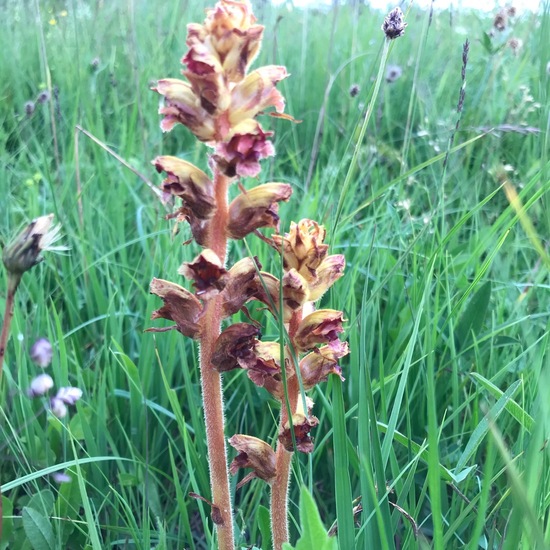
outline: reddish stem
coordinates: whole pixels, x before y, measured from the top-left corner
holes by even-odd
[[[289,541],[288,518],[288,491],[290,479],[290,467],[293,453],[286,450],[282,444],[278,441],[276,455],[276,476],[272,485],[271,500],[271,524],[274,550],[281,550],[283,543]],[[288,379],[287,388],[290,413],[287,409],[286,400],[282,400],[279,428],[280,432],[296,408],[300,394],[298,378],[294,373]],[[292,316],[289,325],[289,338],[292,342],[302,318],[302,310],[297,310]],[[294,364],[294,369],[298,368]]]
[[[13,316],[15,294],[22,277],[8,273],[8,286],[5,307],[5,311],[0,339],[0,396],[1,394],[1,387],[4,357],[10,330],[11,323]],[[0,489],[0,542],[2,539],[3,510],[2,503],[2,495]]]
[[[213,507],[212,514],[217,529],[219,550],[234,550],[232,506],[230,492],[224,424],[225,424],[221,376],[211,365],[211,359],[215,344],[220,332],[222,302],[216,296],[207,303],[201,323],[202,328],[200,340],[200,359],[201,381],[207,439],[208,457]],[[216,213],[210,221],[206,246],[214,251],[225,262],[227,243],[226,229],[228,220],[227,192],[229,183],[228,178],[216,170],[214,176],[214,181],[216,196]]]

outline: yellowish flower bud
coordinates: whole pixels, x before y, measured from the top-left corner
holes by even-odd
[[[256,187],[243,193],[233,200],[229,206],[229,211],[228,234],[231,239],[242,239],[250,233],[261,227],[273,227],[277,228],[279,220],[278,213],[278,202],[288,200],[292,193],[292,189],[290,185],[282,183],[268,183]]]

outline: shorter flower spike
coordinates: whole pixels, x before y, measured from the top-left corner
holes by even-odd
[[[252,232],[261,227],[272,227],[277,228],[279,220],[278,211],[278,202],[288,200],[292,193],[292,189],[290,185],[282,183],[268,183],[256,187],[243,193],[233,200],[229,206],[229,221],[227,229],[229,237],[233,239],[242,239]]]
[[[252,468],[253,471],[244,477],[237,485],[237,489],[253,479],[258,478],[263,480],[270,484],[274,481],[276,473],[276,455],[272,448],[264,441],[254,437],[240,434],[236,434],[229,439],[229,444],[236,449],[239,453],[232,462],[229,469],[230,473],[234,474],[241,468]]]
[[[326,343],[330,344],[338,340],[338,334],[343,333],[343,312],[329,309],[320,309],[306,316],[302,321],[299,326],[295,336],[294,343],[297,348],[302,351],[306,351],[314,348],[317,344]]]
[[[53,213],[33,220],[3,251],[3,262],[9,274],[17,276],[20,276],[43,260],[40,253],[46,250],[66,250],[66,247],[52,246],[59,239],[59,234],[60,226],[52,226],[53,220]]]
[[[210,249],[205,249],[191,262],[186,262],[179,268],[178,273],[189,279],[194,281],[193,285],[197,290],[196,295],[204,300],[208,299],[216,295],[225,287],[225,283],[228,276],[227,271],[223,266],[221,261],[215,252]]]
[[[205,173],[192,164],[176,157],[170,156],[159,156],[152,162],[158,172],[167,172],[167,178],[163,181],[162,186],[163,191],[179,197],[198,219],[204,220],[212,217],[216,207],[213,182],[208,177]]]
[[[161,328],[150,328],[146,330],[149,332],[162,332],[175,328],[184,335],[193,338],[198,338],[200,331],[198,321],[202,313],[202,306],[199,300],[191,293],[182,287],[176,284],[165,280],[155,278],[151,281],[150,288],[150,292],[162,298],[164,302],[164,306],[152,313],[151,319],[155,319],[162,318],[174,321],[176,323],[175,327]]]
[[[214,350],[211,359],[212,364],[220,373],[238,368],[254,359],[253,349],[257,338],[261,336],[259,328],[251,324],[245,323],[237,323],[230,326],[222,332],[216,341]]]
[[[306,405],[308,410],[306,415],[303,406],[303,399],[299,396],[295,414],[292,415],[292,429],[294,433],[297,450],[306,453],[311,453],[313,450],[313,441],[309,435],[310,430],[314,427],[318,425],[319,421],[316,417],[310,414],[313,406],[313,401],[308,397],[306,397]],[[291,429],[291,422],[287,421],[279,434],[279,440],[286,450],[290,452],[294,452],[294,447]]]

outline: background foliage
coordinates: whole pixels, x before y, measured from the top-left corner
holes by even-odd
[[[259,64],[285,64],[292,76],[281,85],[289,111],[301,124],[271,119],[264,124],[274,130],[278,155],[264,166],[260,181],[289,181],[295,189],[291,202],[281,206],[281,228],[305,216],[325,223],[333,250],[347,254],[347,272],[322,303],[346,311],[351,354],[344,364],[345,384],[332,379],[313,396],[319,421],[314,455],[295,461],[296,479],[309,486],[327,528],[338,519],[340,548],[543,548],[550,547],[549,390],[549,278],[544,256],[536,249],[537,237],[545,247],[550,234],[548,2],[539,14],[519,14],[504,31],[491,35],[492,17],[467,12],[410,10],[406,35],[393,43],[389,59],[403,71],[397,81],[383,83],[349,189],[341,189],[380,62],[383,15],[359,5],[304,12],[257,3],[255,13],[267,29]],[[62,225],[69,254],[50,257],[23,280],[18,298],[0,402],[0,467],[5,516],[3,548],[212,548],[209,509],[187,493],[210,496],[195,349],[177,334],[143,333],[158,302],[147,293],[153,276],[177,280],[177,267],[196,254],[195,244],[181,248],[189,231],[164,220],[165,209],[143,180],[160,183],[149,161],[159,154],[178,154],[206,169],[206,151],[182,126],[165,137],[159,130],[158,96],[148,90],[158,77],[178,77],[188,21],[203,21],[203,2],[25,2],[2,0],[0,111],[0,234],[4,242],[28,219],[53,211]],[[276,437],[276,408],[267,393],[257,391],[242,372],[224,377],[229,433],[250,433],[271,441]],[[42,335],[56,344],[52,373],[57,385],[76,384],[86,392],[68,421],[57,421],[25,393],[38,368],[27,357],[30,344]],[[268,548],[267,486],[256,480],[235,494],[241,544]],[[456,120],[463,42],[471,42],[464,111],[446,169],[442,164]],[[502,189],[502,166],[521,198],[533,227],[527,232]],[[247,243],[265,267],[277,270],[277,260],[258,239]],[[295,482],[291,505],[293,533],[299,533],[299,484]],[[57,486],[48,473],[68,469],[74,481]],[[27,104],[49,87],[52,96],[29,113]],[[524,42],[516,55],[506,42],[513,36]],[[234,245],[230,257],[236,260],[249,252]],[[275,335],[278,327],[268,322],[264,334]],[[355,83],[361,89],[355,98],[348,92]]]

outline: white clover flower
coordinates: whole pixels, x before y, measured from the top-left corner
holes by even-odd
[[[30,386],[28,390],[28,395],[32,398],[41,396],[48,392],[52,388],[54,384],[53,378],[45,373],[34,378],[31,382]]]

